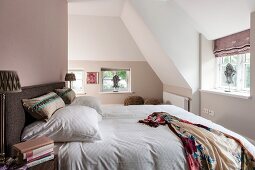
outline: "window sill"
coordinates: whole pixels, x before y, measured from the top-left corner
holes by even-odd
[[[226,96],[238,98],[245,99],[249,99],[251,98],[250,93],[240,92],[233,92],[235,91],[231,92],[225,92],[224,90],[214,89],[202,89],[199,91],[206,93],[216,94]]]
[[[130,91],[132,92],[126,91],[127,92],[123,91],[124,92],[119,91],[121,92],[98,92],[101,94],[132,94],[136,92],[134,92]]]

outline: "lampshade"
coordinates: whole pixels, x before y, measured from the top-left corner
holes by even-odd
[[[66,73],[65,77],[65,81],[76,81],[76,78],[74,73]]]
[[[18,75],[16,71],[12,71],[0,70],[0,93],[8,93],[21,92],[21,87]]]

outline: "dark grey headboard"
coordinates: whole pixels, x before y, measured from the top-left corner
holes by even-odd
[[[59,83],[54,83],[39,85],[32,86],[26,87],[22,87],[22,92],[18,93],[11,93],[6,95],[6,155],[9,156],[13,153],[11,153],[11,148],[13,144],[20,142],[21,134],[24,127],[29,124],[35,121],[36,120],[24,111],[22,104],[22,99],[27,99],[37,97],[52,91],[57,88],[62,88],[65,86],[65,82],[57,82]]]

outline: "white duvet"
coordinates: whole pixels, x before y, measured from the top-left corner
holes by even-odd
[[[223,127],[201,117],[195,115],[173,105],[161,105],[153,106],[149,105],[135,106],[126,106],[115,105],[111,106],[105,106],[102,108],[104,117],[99,126],[103,140],[94,143],[70,142],[62,145],[58,152],[60,170],[76,170],[74,169],[87,170],[162,170],[187,169],[187,165],[182,144],[178,138],[171,132],[167,126],[160,126],[157,128],[153,128],[136,122],[139,120],[144,118],[153,112],[158,111],[162,111],[167,112],[175,116],[189,121],[195,123],[199,123],[221,131],[225,133],[233,136],[241,140],[245,147],[255,156],[255,147],[243,137]]]

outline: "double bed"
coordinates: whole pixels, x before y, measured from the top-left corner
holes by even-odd
[[[79,141],[61,142],[56,143],[55,153],[58,155],[59,165],[59,169],[63,170],[80,169],[96,170],[111,169],[111,170],[118,169],[128,170],[143,169],[150,170],[155,169],[159,170],[170,169],[188,169],[188,166],[183,145],[179,138],[170,130],[168,126],[161,126],[154,128],[137,122],[154,112],[167,112],[174,116],[188,121],[195,124],[201,124],[213,129],[220,131],[239,140],[250,153],[255,157],[255,147],[247,140],[242,136],[208,120],[172,105],[133,105],[129,106],[115,105],[101,105],[102,112],[99,119],[98,127],[101,138],[100,140],[83,142]],[[55,89],[65,87],[63,82],[23,88],[23,92],[17,95],[11,94],[7,96],[7,142],[7,155],[12,155],[11,146],[16,143],[20,142],[24,136],[24,132],[28,131],[27,127],[36,122],[29,114],[25,112],[22,106],[21,99],[27,98],[31,98],[39,96],[54,90]]]

